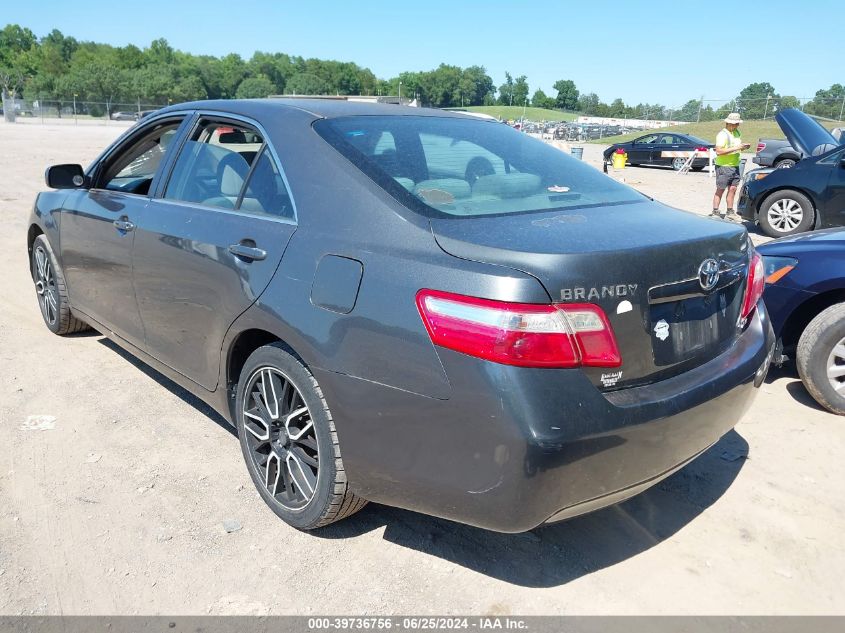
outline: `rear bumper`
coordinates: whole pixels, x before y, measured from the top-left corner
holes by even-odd
[[[760,156],[755,156],[751,159],[753,163],[760,165],[764,167],[771,167],[773,163],[772,163],[772,159]]]
[[[736,425],[750,404],[765,375],[775,339],[762,301],[751,323],[733,347],[719,357],[682,375],[647,386],[601,394],[579,370],[546,370],[506,367],[440,349],[453,394],[449,401],[426,398],[354,378],[315,370],[334,415],[350,487],[364,498],[502,532],[519,532],[614,504],[649,487],[693,459]]]

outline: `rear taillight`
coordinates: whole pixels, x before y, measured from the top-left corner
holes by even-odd
[[[762,142],[758,142],[756,150],[757,153],[760,153],[766,147],[766,143]]]
[[[707,147],[697,147],[695,151],[698,152],[702,152],[706,153],[709,151]]]
[[[743,324],[753,311],[763,294],[765,283],[765,274],[762,257],[758,253],[754,252],[750,260],[746,282],[745,295],[741,312],[740,319]]]
[[[528,367],[576,367],[581,366],[614,367],[621,365],[621,358],[612,329],[603,310],[594,304],[530,304],[495,301],[439,291],[423,289],[416,294],[417,306],[432,341],[437,345],[473,356],[503,364]]]

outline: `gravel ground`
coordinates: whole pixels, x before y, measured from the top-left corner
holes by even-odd
[[[299,533],[282,523],[262,504],[248,477],[234,434],[217,415],[172,383],[95,333],[59,339],[43,327],[28,272],[25,245],[27,213],[49,163],[90,161],[124,126],[0,124],[0,297],[0,614],[306,614],[310,613],[667,614],[845,614],[840,584],[845,564],[845,504],[843,500],[845,423],[815,406],[791,369],[773,371],[753,407],[736,429],[695,462],[651,490],[623,504],[578,519],[515,536],[501,535],[374,504],[353,518],[315,534]],[[714,183],[705,173],[679,176],[664,168],[631,168],[623,172],[627,182],[662,201],[692,211],[707,213]],[[584,159],[598,165],[602,147],[586,145]]]

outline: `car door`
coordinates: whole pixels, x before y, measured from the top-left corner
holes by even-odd
[[[845,226],[845,150],[840,150],[825,158],[818,161],[818,163],[809,169],[817,170],[828,169],[830,176],[823,194],[820,198],[824,207],[822,218],[825,226]]]
[[[663,154],[670,153],[679,150],[678,139],[676,135],[663,133],[658,135],[652,146],[651,155],[651,162],[655,164],[666,165],[671,164],[674,158]]]
[[[134,280],[142,322],[146,333],[146,349],[150,355],[210,390],[216,387],[223,338],[231,323],[255,301],[273,277],[296,226],[293,203],[278,160],[257,124],[213,115],[198,116],[174,160],[171,173],[137,221],[133,254]]]
[[[135,223],[149,202],[149,193],[166,165],[170,147],[187,115],[180,115],[160,118],[140,128],[105,154],[88,172],[93,184],[89,189],[71,190],[64,204],[60,225],[60,244],[62,261],[70,302],[74,309],[90,317],[138,347],[144,344],[144,334],[132,281],[132,250]]]
[[[631,145],[631,148],[628,152],[628,163],[647,163],[651,162],[652,145],[657,139],[658,134],[650,134],[634,140]]]

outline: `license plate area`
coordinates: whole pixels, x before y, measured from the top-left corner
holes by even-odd
[[[650,329],[655,366],[673,365],[696,357],[716,355],[720,352],[724,344],[732,339],[736,331],[737,314],[734,303],[735,295],[735,287],[728,287],[706,296],[694,297],[650,306]]]

